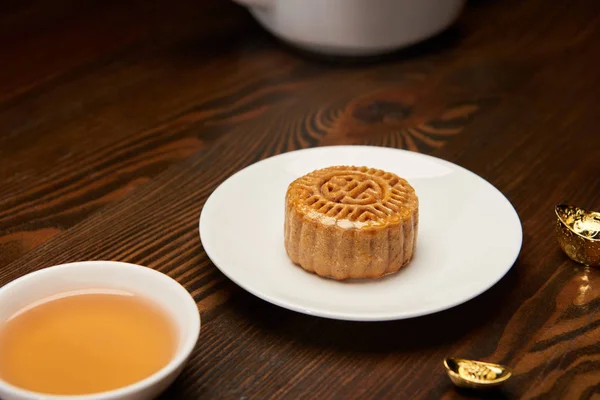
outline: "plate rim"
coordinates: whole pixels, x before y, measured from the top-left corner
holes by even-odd
[[[316,317],[338,320],[361,322],[378,322],[409,319],[435,314],[453,308],[470,301],[489,290],[505,277],[517,261],[522,249],[523,241],[523,226],[518,213],[508,198],[497,188],[486,179],[462,166],[438,157],[408,150],[382,146],[360,145],[335,145],[333,146],[321,146],[299,149],[281,153],[265,158],[250,164],[232,174],[220,183],[211,193],[202,206],[198,222],[199,236],[202,247],[210,260],[218,270],[239,287],[258,298],[288,310]],[[337,149],[341,150],[347,148],[362,148],[366,150],[381,149],[392,152],[408,153],[421,157],[425,157],[460,170],[482,181],[497,193],[509,207],[518,223],[519,233],[518,246],[515,247],[515,254],[505,271],[501,274],[491,283],[481,290],[474,291],[473,293],[458,300],[444,304],[444,306],[412,312],[396,313],[372,313],[366,314],[341,312],[317,311],[290,302],[284,301],[255,289],[251,285],[247,285],[232,276],[219,266],[214,255],[205,247],[203,239],[206,227],[203,229],[202,218],[205,213],[206,205],[214,199],[214,194],[233,178],[250,168],[262,163],[294,153],[309,152],[324,149]]]

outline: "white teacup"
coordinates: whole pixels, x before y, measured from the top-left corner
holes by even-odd
[[[151,399],[157,396],[169,386],[181,372],[197,341],[200,330],[200,316],[195,302],[187,290],[174,280],[166,275],[152,269],[128,263],[108,261],[87,261],[60,265],[39,270],[12,281],[0,289],[0,323],[6,320],[17,311],[31,304],[59,293],[94,288],[116,289],[136,293],[161,307],[170,315],[176,326],[178,334],[178,344],[177,349],[170,362],[157,372],[142,380],[119,389],[87,395],[67,396],[49,395],[21,389],[0,380],[0,398],[4,400],[64,399],[77,400],[134,400]]]
[[[421,41],[442,31],[452,24],[460,14],[467,0],[233,0],[248,7],[254,17],[270,32],[281,39],[303,49],[326,54],[356,56],[375,55],[389,52]]]

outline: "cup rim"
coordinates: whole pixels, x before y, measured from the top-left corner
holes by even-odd
[[[178,282],[166,274],[151,268],[126,262],[103,260],[95,260],[93,261],[81,261],[55,265],[37,270],[24,275],[0,287],[0,300],[9,289],[35,279],[44,279],[47,275],[56,273],[60,270],[79,268],[83,266],[100,268],[104,265],[111,265],[138,271],[134,273],[154,275],[164,280],[166,284],[170,285],[185,293],[182,304],[188,311],[197,311],[189,313],[192,319],[189,326],[185,331],[188,335],[183,343],[167,364],[157,371],[143,379],[119,388],[101,392],[72,395],[50,394],[28,390],[13,385],[0,378],[0,388],[13,395],[28,398],[43,398],[49,400],[67,399],[72,400],[108,400],[115,399],[130,395],[156,384],[185,363],[195,347],[200,333],[201,325],[200,315],[195,301],[189,292]]]

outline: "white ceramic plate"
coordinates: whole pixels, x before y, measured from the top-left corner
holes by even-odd
[[[368,321],[394,320],[424,315],[447,309],[472,299],[498,282],[512,266],[521,248],[522,230],[519,218],[509,201],[493,186],[472,172],[444,160],[412,152],[387,148],[359,146],[336,146],[308,149],[286,153],[260,161],[231,176],[212,193],[202,211],[200,219],[200,235],[205,250],[212,261],[230,279],[249,292],[273,304],[306,314],[336,319]],[[415,257],[409,265],[397,273],[379,280],[342,282],[322,278],[307,272],[292,263],[286,253],[283,242],[284,200],[288,185],[296,178],[314,170],[334,165],[363,165],[393,172],[406,179],[414,187],[419,198],[419,232]]]

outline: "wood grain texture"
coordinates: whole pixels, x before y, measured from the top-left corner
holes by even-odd
[[[542,2],[472,0],[455,27],[435,39],[372,63],[325,60],[287,48],[260,30],[244,10],[228,1],[85,2],[36,0],[28,2],[3,2],[0,11],[0,284],[46,266],[78,260],[115,259],[150,266],[173,276],[194,295],[202,315],[203,331],[188,367],[163,398],[287,399],[324,398],[457,399],[461,398],[588,399],[600,397],[600,270],[577,265],[561,253],[554,237],[553,205],[565,201],[600,210],[600,136],[597,125],[600,96],[600,5],[594,0]],[[486,178],[510,199],[523,222],[524,240],[521,255],[507,276],[483,295],[451,310],[410,320],[384,323],[351,323],[310,317],[278,308],[242,291],[220,273],[207,257],[198,238],[198,216],[207,197],[228,176],[255,161],[293,149],[332,144],[366,144],[403,148],[435,155],[463,166]],[[512,365],[515,375],[502,390],[482,394],[456,390],[446,377],[441,362],[447,354]]]

